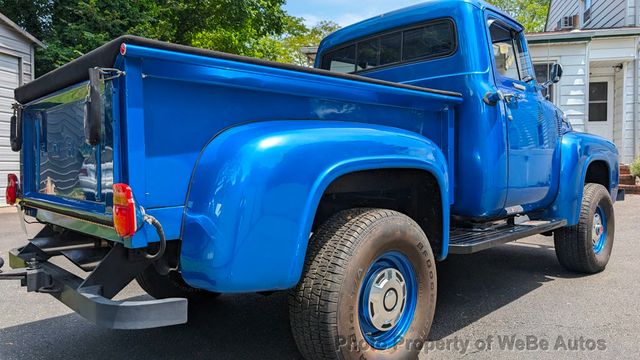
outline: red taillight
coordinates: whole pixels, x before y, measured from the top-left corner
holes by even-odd
[[[13,205],[15,204],[17,200],[18,188],[18,179],[17,175],[13,174],[8,174],[8,178],[6,190],[6,203],[9,205]]]
[[[115,230],[118,236],[125,238],[131,237],[135,234],[137,227],[137,223],[135,205],[131,188],[125,184],[113,184],[113,217]]]

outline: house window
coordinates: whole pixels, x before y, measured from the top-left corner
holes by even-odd
[[[536,79],[539,84],[542,84],[548,81],[550,76],[551,66],[555,63],[535,63],[534,67]],[[554,99],[555,91],[555,85],[551,84],[548,88],[543,88],[541,91],[543,96],[549,100],[553,102],[555,98]]]
[[[583,23],[585,23],[590,20],[591,10],[592,0],[584,0],[584,8],[583,19]]]
[[[608,115],[608,82],[591,82],[589,86],[589,122],[606,122]]]

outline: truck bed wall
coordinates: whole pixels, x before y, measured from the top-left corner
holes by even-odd
[[[159,214],[168,224],[168,238],[179,238],[181,219],[194,166],[201,151],[223,131],[241,124],[273,120],[325,120],[367,123],[395,127],[421,134],[439,145],[446,155],[450,130],[442,115],[444,109],[448,109],[462,100],[450,96],[328,77],[314,74],[179,53],[131,45],[127,47],[127,55],[116,60],[127,72],[123,99],[126,147],[125,176],[134,191],[137,201],[152,212]]]

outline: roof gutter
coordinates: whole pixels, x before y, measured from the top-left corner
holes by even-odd
[[[567,32],[543,33],[535,33],[526,35],[529,43],[552,42],[585,41],[589,41],[598,38],[630,37],[631,37],[640,35],[640,28],[619,28],[617,29],[594,30],[584,31],[583,30]]]

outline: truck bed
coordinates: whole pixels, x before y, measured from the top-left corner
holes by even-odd
[[[430,89],[357,76],[277,63],[172,44],[131,36],[125,36],[112,41],[74,61],[16,90],[16,100],[24,105],[27,112],[31,103],[37,104],[57,93],[82,86],[88,79],[88,69],[95,67],[120,69],[125,75],[113,81],[114,109],[110,127],[114,131],[108,182],[103,181],[103,190],[111,187],[110,183],[124,182],[130,185],[138,203],[164,224],[167,239],[179,239],[189,192],[192,185],[192,175],[201,154],[225,130],[244,124],[269,121],[320,121],[382,125],[422,135],[438,145],[450,162],[453,158],[454,124],[453,110],[462,100],[460,93]],[[72,201],[37,190],[43,179],[25,179],[24,202],[47,210],[38,212],[40,220],[63,226],[72,226],[79,231],[87,231],[85,225],[76,225],[67,218],[75,213],[82,214],[85,220],[108,226],[110,216],[109,199],[103,197],[99,206],[89,201]],[[39,152],[29,150],[22,155],[27,174],[39,173]],[[155,233],[137,235],[127,246],[136,247],[146,246]],[[42,141],[35,134],[43,127],[26,125],[25,141]],[[101,229],[98,236],[114,239]],[[58,219],[56,213],[66,213],[66,219]],[[25,142],[25,149],[35,148]],[[453,167],[449,173],[453,182]],[[75,139],[82,146],[82,139]]]

